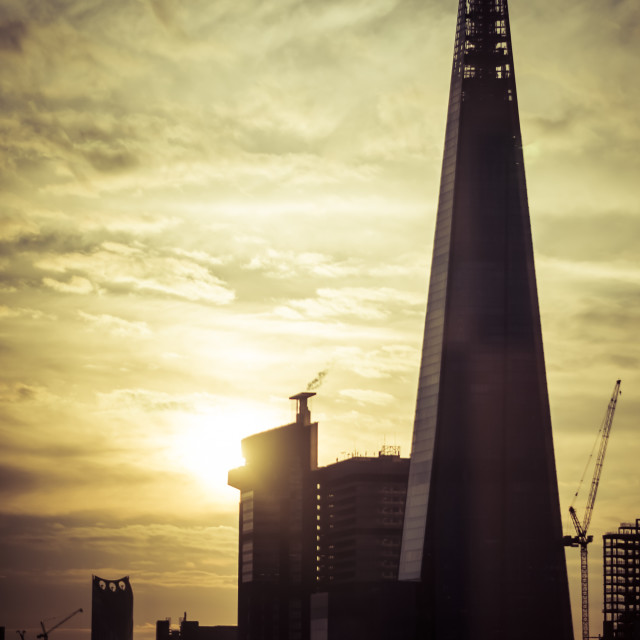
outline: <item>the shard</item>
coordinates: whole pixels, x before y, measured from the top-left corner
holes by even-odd
[[[399,578],[419,582],[420,637],[438,640],[534,640],[569,640],[573,637],[532,245],[507,2],[503,0],[460,0],[459,6],[442,171],[419,384]]]

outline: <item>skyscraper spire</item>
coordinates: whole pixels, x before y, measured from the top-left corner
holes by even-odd
[[[541,332],[507,4],[506,0],[460,0],[459,4],[442,173],[428,299],[399,579],[421,581],[421,638],[491,640],[523,639],[572,640],[572,630]]]

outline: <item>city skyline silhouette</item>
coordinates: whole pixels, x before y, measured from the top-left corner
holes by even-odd
[[[41,620],[84,608],[51,639],[88,639],[91,575],[130,576],[136,593],[135,638],[150,640],[156,619],[188,612],[204,624],[234,624],[236,607],[237,495],[226,483],[227,469],[241,465],[240,439],[293,419],[288,397],[329,369],[312,407],[319,424],[320,464],[332,461],[344,451],[377,451],[386,439],[409,455],[443,143],[457,2],[379,0],[369,3],[245,2],[88,1],[29,3],[0,0],[3,145],[0,310],[2,353],[0,452],[0,623],[10,635],[23,628],[33,640]],[[637,83],[631,82],[638,57],[638,15],[634,3],[569,2],[559,14],[541,1],[511,1],[519,100],[564,533],[572,533],[567,508],[593,442],[612,380],[624,379],[625,396],[608,452],[592,528],[592,628],[600,629],[602,593],[599,535],[637,516],[638,316],[638,152]],[[579,628],[579,554],[567,551],[574,629]]]

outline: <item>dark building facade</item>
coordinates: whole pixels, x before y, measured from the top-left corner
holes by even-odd
[[[91,630],[91,640],[133,640],[133,595],[131,585],[128,576],[114,580],[103,579],[97,576],[92,576],[92,607]]]
[[[240,490],[238,625],[239,640],[308,640],[310,624],[310,595],[315,585],[316,561],[316,489],[312,474],[317,469],[317,423],[311,423],[307,401],[315,393],[303,393],[293,397],[298,403],[296,422],[248,437],[241,442],[246,465],[229,472],[229,484]]]
[[[115,580],[108,580],[94,575],[91,580],[92,585],[91,594],[91,640],[133,640],[133,592],[129,580],[129,576]]]
[[[384,447],[376,458],[356,456],[318,469],[315,475],[318,505],[318,542],[317,592],[311,596],[311,640],[352,640],[357,637],[372,640],[386,640],[390,638],[408,638],[407,630],[413,623],[415,608],[412,589],[397,581],[409,463],[409,459],[400,457],[398,448]]]
[[[603,636],[604,640],[640,640],[640,519],[636,519],[635,523],[622,523],[617,532],[603,535],[604,575],[604,609]]]
[[[396,581],[398,569],[409,463],[409,458],[401,458],[397,449],[385,448],[375,457],[365,457],[355,456],[319,469],[315,475],[317,488],[318,549],[317,588],[321,591],[358,582]]]
[[[208,626],[200,625],[199,621],[188,620],[186,612],[180,620],[180,624],[178,629],[171,629],[171,618],[156,621],[156,640],[237,640],[238,636],[238,631],[236,626],[228,626],[224,625]]]
[[[238,627],[240,640],[293,640],[299,638],[317,640],[365,638],[372,640],[407,637],[397,632],[412,622],[416,604],[406,597],[412,587],[397,581],[409,461],[400,457],[398,448],[384,447],[376,457],[355,456],[317,469],[317,423],[312,423],[307,403],[312,392],[292,396],[298,401],[297,422],[246,438],[242,444],[246,465],[229,473],[229,484],[241,490]]]
[[[419,638],[491,640],[522,639],[571,640],[573,636],[534,265],[507,0],[460,0],[459,4],[445,143],[414,429],[399,579],[420,584]]]

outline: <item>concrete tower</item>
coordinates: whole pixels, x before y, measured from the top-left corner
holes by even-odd
[[[443,164],[430,280],[399,577],[420,582],[420,638],[472,640],[532,639],[571,640],[572,629],[533,256],[508,13],[506,0],[460,0],[459,5]]]
[[[317,521],[316,486],[313,475],[317,467],[317,422],[312,422],[307,400],[317,394],[305,391],[290,398],[297,402],[296,422],[247,437],[241,442],[246,465],[229,471],[228,480],[230,485],[240,490],[238,613],[238,640],[308,640],[310,633],[310,595],[315,586]]]

